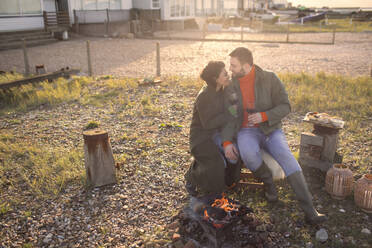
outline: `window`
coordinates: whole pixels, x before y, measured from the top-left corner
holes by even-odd
[[[37,14],[41,14],[41,0],[1,0],[0,9],[0,15],[20,15]]]
[[[160,0],[152,0],[152,7],[153,9],[160,8]]]
[[[112,9],[121,9],[121,0],[83,0],[83,9],[86,10],[95,10]]]

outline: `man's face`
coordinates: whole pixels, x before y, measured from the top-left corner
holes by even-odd
[[[236,78],[240,78],[243,77],[249,73],[251,68],[249,64],[246,64],[242,65],[239,60],[235,57],[231,57],[230,60],[230,70],[232,74],[232,77]]]

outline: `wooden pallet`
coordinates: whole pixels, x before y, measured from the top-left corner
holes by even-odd
[[[237,189],[255,189],[253,190],[259,189],[263,189],[264,185],[263,183],[256,180],[251,172],[243,171],[242,169],[241,174],[241,180],[236,184]]]

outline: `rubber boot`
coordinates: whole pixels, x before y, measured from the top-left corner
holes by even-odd
[[[298,171],[288,176],[287,179],[293,190],[295,194],[300,206],[303,210],[305,214],[305,221],[310,224],[315,224],[323,222],[327,220],[326,216],[323,214],[319,214],[315,208],[314,208],[312,200],[312,196],[309,190],[307,185],[303,174],[302,171]]]
[[[278,201],[278,193],[275,185],[273,179],[272,174],[270,170],[264,162],[263,162],[259,168],[256,171],[252,172],[255,177],[260,180],[264,183],[265,192],[265,196],[268,202],[274,202]]]

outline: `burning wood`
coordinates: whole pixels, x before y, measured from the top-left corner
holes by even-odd
[[[214,195],[200,198],[191,198],[190,203],[179,215],[180,229],[181,239],[186,242],[191,240],[200,244],[200,245],[213,248],[218,247],[232,247],[236,248],[243,247],[277,247],[281,243],[285,241],[281,234],[272,232],[273,225],[269,223],[263,223],[256,218],[252,209],[223,195]]]
[[[227,225],[232,223],[236,219],[246,214],[249,210],[250,213],[252,210],[241,205],[237,202],[227,198],[223,194],[222,197],[215,199],[213,203],[209,206],[205,206],[204,211],[204,220],[211,224],[216,228],[221,228]]]

